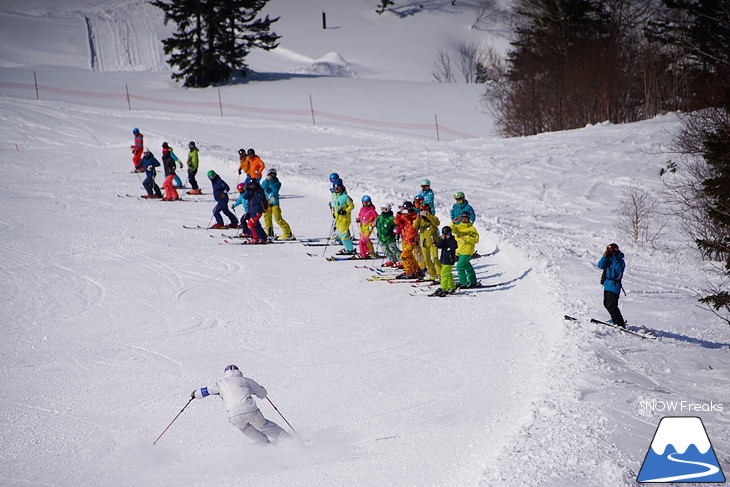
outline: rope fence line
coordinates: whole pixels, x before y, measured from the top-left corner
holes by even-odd
[[[433,123],[410,123],[373,120],[316,110],[310,94],[309,99],[309,109],[281,109],[256,107],[222,102],[221,89],[217,90],[218,101],[213,102],[170,99],[165,99],[129,93],[129,87],[125,85],[125,93],[101,93],[62,88],[39,84],[34,71],[34,83],[24,83],[0,81],[0,88],[35,92],[36,99],[40,101],[42,93],[51,93],[82,98],[117,100],[126,105],[129,111],[133,110],[133,101],[163,105],[215,110],[222,118],[225,111],[232,111],[280,116],[288,116],[311,117],[312,125],[316,125],[317,118],[343,122],[351,124],[385,128],[421,131],[434,131],[437,140],[441,140],[440,133],[446,133],[457,138],[478,138],[476,136],[452,129],[439,124],[435,114]]]

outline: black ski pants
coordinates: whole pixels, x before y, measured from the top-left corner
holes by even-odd
[[[190,184],[192,189],[195,190],[199,189],[198,184],[195,178],[195,176],[197,173],[197,169],[195,170],[188,169],[188,181]]]
[[[620,295],[610,291],[604,290],[604,295],[603,304],[606,309],[609,313],[611,317],[612,322],[617,325],[622,326],[626,326],[622,315],[619,309],[618,304],[619,299]]]

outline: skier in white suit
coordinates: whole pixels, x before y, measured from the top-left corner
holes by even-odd
[[[191,395],[193,399],[206,397],[210,395],[219,395],[224,403],[230,423],[237,427],[245,435],[258,444],[267,444],[282,438],[291,436],[275,423],[266,419],[260,411],[252,395],[264,400],[267,396],[267,390],[252,379],[244,377],[236,365],[230,365],[225,368],[224,377],[211,385],[193,391]]]

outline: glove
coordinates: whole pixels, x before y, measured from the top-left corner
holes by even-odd
[[[196,391],[195,389],[191,394],[191,399],[195,399],[195,395]]]
[[[346,215],[346,211],[344,209],[340,209],[336,212],[340,215]]]
[[[240,176],[241,172],[241,169],[238,169],[238,173]]]
[[[356,218],[356,223],[360,223],[360,219],[358,218]]]
[[[235,206],[233,205],[231,205],[231,210],[234,211],[235,211]]]

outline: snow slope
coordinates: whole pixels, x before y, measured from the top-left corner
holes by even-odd
[[[728,402],[730,331],[696,306],[694,291],[702,286],[707,273],[688,240],[670,222],[657,250],[630,245],[614,228],[616,206],[631,183],[658,193],[667,144],[679,124],[673,115],[624,126],[605,125],[514,140],[489,137],[491,122],[479,111],[476,87],[430,84],[426,63],[450,37],[457,43],[470,22],[467,8],[448,8],[449,2],[424,2],[428,8],[399,19],[389,13],[378,18],[369,2],[311,1],[311,25],[327,9],[331,30],[310,32],[303,3],[272,0],[266,10],[281,17],[282,50],[251,58],[259,80],[223,88],[224,96],[262,107],[286,107],[308,93],[333,105],[319,108],[375,120],[418,121],[436,110],[455,128],[484,138],[438,141],[429,133],[331,120],[317,125],[273,114],[210,113],[200,108],[154,105],[129,111],[123,103],[56,92],[36,102],[34,94],[4,85],[0,108],[3,151],[0,232],[2,284],[0,375],[7,399],[0,408],[0,485],[240,485],[242,478],[267,485],[438,485],[539,486],[632,485],[662,412],[642,409],[642,401]],[[413,197],[423,176],[431,179],[443,222],[454,191],[464,191],[477,211],[482,258],[474,262],[482,283],[505,285],[479,291],[475,297],[426,298],[409,285],[365,281],[373,272],[349,262],[327,262],[318,255],[336,250],[291,243],[251,247],[220,245],[222,232],[184,230],[182,226],[210,223],[211,201],[167,203],[124,196],[143,193],[137,176],[129,173],[131,128],[138,126],[155,155],[165,140],[182,156],[191,138],[201,147],[201,187],[209,189],[203,173],[213,168],[234,186],[237,148],[252,146],[283,180],[282,212],[298,237],[326,237],[329,231],[327,174],[338,171],[356,202],[366,193],[378,204]],[[133,21],[119,14],[145,8],[141,2],[89,1],[61,10],[53,1],[3,2],[1,40],[25,35],[23,45],[0,51],[0,82],[16,82],[35,69],[50,85],[108,93],[130,81],[156,96],[174,100],[214,98],[215,90],[183,90],[172,83],[149,39],[160,34],[152,12]],[[230,362],[267,387],[272,401],[306,440],[263,450],[251,446],[228,424],[217,398],[194,401],[155,447],[150,444],[184,406],[192,390],[220,376]],[[607,242],[619,241],[629,264],[621,306],[629,322],[653,327],[661,338],[650,342],[585,322],[563,322],[563,314],[605,318],[595,264]],[[727,466],[730,437],[726,410],[691,412],[703,419],[721,464]],[[319,61],[342,67],[323,77],[307,73]],[[85,33],[106,21],[108,28],[96,30],[93,57]],[[263,414],[285,426],[275,411],[263,401]],[[409,41],[388,50],[396,32]],[[52,57],[42,55],[49,43],[58,49]]]

